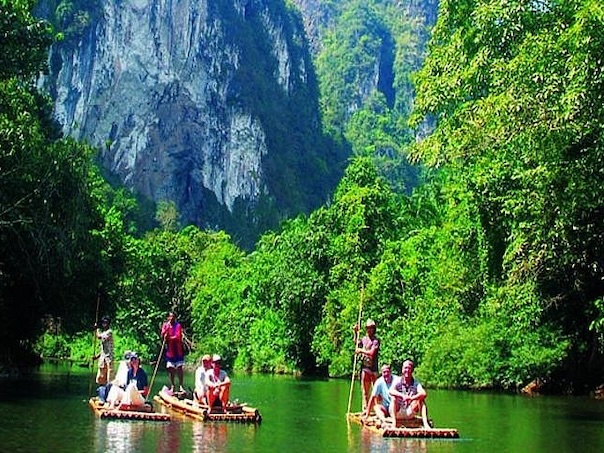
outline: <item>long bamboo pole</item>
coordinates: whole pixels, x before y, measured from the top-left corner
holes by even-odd
[[[90,363],[90,377],[89,382],[88,395],[91,396],[92,394],[92,389],[94,378],[94,361],[95,363],[94,357],[96,352],[98,317],[99,317],[100,301],[100,289],[97,293],[97,299],[95,317],[95,321],[93,330],[92,345],[92,355]]]
[[[147,395],[147,400],[149,397],[149,395],[152,395],[152,389],[158,369],[159,365],[161,362],[161,358],[163,354],[163,351],[165,346],[166,340],[165,336],[164,336],[160,350],[155,366],[150,383]]]
[[[359,304],[358,318],[355,331],[354,345],[355,349],[350,389],[348,402],[347,415],[350,414],[353,394],[354,384],[355,379],[356,375],[357,359],[356,348],[358,344],[358,338],[359,334],[362,315],[363,299],[364,292],[364,288],[365,287],[361,288],[361,292]]]

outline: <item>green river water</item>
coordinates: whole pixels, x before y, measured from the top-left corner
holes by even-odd
[[[259,408],[264,421],[258,426],[220,423],[211,424],[178,419],[168,422],[109,421],[98,419],[86,404],[90,378],[88,370],[76,367],[46,365],[33,375],[18,381],[0,381],[0,451],[9,452],[452,452],[604,452],[604,402],[582,397],[536,397],[428,389],[428,406],[435,426],[459,429],[460,440],[438,440],[384,439],[347,423],[345,416],[350,386],[347,380],[302,379],[286,376],[258,376],[234,375],[231,396]],[[166,382],[166,376],[162,371],[156,378],[155,391]],[[354,408],[361,404],[358,386],[354,394]],[[186,377],[192,383],[192,377],[189,373]]]

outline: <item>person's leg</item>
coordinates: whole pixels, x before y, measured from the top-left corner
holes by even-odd
[[[179,391],[183,392],[185,391],[183,385],[183,377],[184,375],[183,370],[183,366],[181,365],[182,366],[178,366],[176,370],[178,378],[179,386]]]
[[[390,417],[392,420],[393,425],[396,427],[397,423],[397,419],[396,416],[399,410],[400,404],[400,402],[398,398],[393,398],[390,405],[389,410]]]
[[[170,389],[173,393],[174,389],[174,367],[171,367],[171,366],[167,368],[169,376],[170,386],[171,386]]]
[[[211,412],[211,409],[214,404],[214,402],[216,398],[215,392],[213,388],[208,388],[207,392],[206,393],[206,399]]]
[[[425,402],[425,400],[421,400],[421,413],[423,425],[425,429],[431,429],[431,427],[428,420],[428,413],[427,406]]]
[[[194,401],[195,401],[200,404],[203,404],[204,396],[203,391],[198,388],[196,388],[193,392]]]
[[[98,370],[97,369],[96,383],[100,385],[106,385],[108,381],[107,376],[107,367],[106,363],[102,363],[104,364],[100,364]]]
[[[107,372],[106,379],[106,383],[111,382],[113,379],[113,361],[108,361],[106,367],[106,374]]]
[[[226,408],[229,400],[230,388],[230,383],[226,385],[222,387],[221,386],[220,398],[223,408],[226,413]]]
[[[382,421],[382,423],[388,423],[389,421],[388,416],[389,418],[389,408],[387,408],[383,405],[382,404],[378,404],[374,406],[376,417],[377,415],[378,419]]]
[[[387,421],[388,416],[390,415],[387,408],[386,408],[381,404],[376,404],[375,407],[375,415],[383,422]]]
[[[372,373],[366,370],[362,370],[361,375],[362,399],[362,408],[363,412],[365,412],[371,393]]]

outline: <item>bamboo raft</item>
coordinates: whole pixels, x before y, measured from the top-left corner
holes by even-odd
[[[167,408],[190,418],[201,421],[247,423],[260,423],[262,418],[258,410],[245,404],[231,404],[227,407],[225,412],[210,412],[209,407],[192,400],[192,399],[170,394],[166,389],[162,389],[154,398],[155,401]]]
[[[360,424],[365,429],[383,437],[392,438],[448,438],[455,439],[460,437],[457,429],[441,428],[424,428],[422,424],[421,418],[402,421],[405,425],[396,427],[389,425],[383,426],[380,420],[375,416],[371,416],[366,419],[362,419],[362,413],[359,412],[355,413],[349,413],[347,416],[348,420]]]
[[[158,413],[153,410],[152,406],[145,406],[144,408],[126,409],[121,409],[106,407],[99,401],[97,397],[93,397],[89,399],[89,405],[98,416],[102,419],[127,420],[156,421],[170,421],[171,417],[170,414]]]

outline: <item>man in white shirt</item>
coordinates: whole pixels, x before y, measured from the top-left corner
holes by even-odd
[[[195,374],[195,397],[198,402],[202,404],[207,405],[206,394],[206,385],[205,383],[206,373],[212,369],[212,361],[210,355],[207,354],[202,357],[201,365],[196,369]]]
[[[229,400],[230,386],[231,382],[226,372],[220,368],[221,366],[221,358],[219,355],[215,354],[212,359],[212,369],[206,372],[205,384],[207,389],[206,392],[206,396],[207,402],[210,408],[210,412],[225,412]]]
[[[413,378],[414,363],[410,360],[406,360],[403,364],[402,369],[401,376],[388,391],[393,398],[390,407],[390,413],[396,425],[397,416],[403,419],[414,418],[416,414],[421,414],[423,425],[425,429],[430,429],[425,401],[427,394],[420,382]]]

